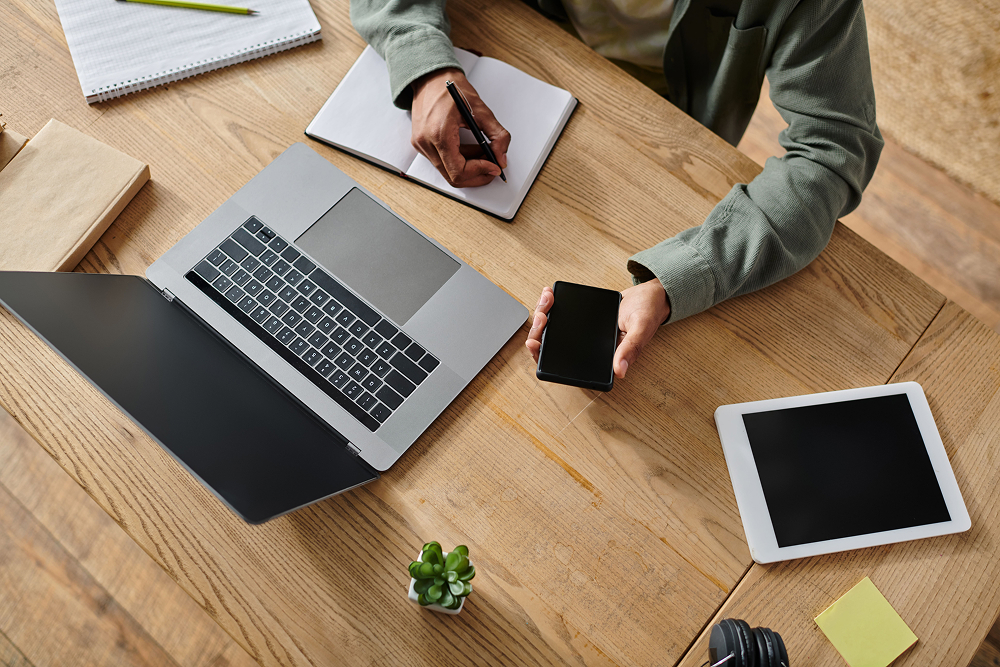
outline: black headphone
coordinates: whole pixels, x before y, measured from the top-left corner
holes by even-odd
[[[724,619],[712,627],[709,642],[709,662],[705,664],[711,667],[790,667],[788,655],[783,641],[780,635],[767,628],[760,627],[751,629],[747,622],[737,619]]]

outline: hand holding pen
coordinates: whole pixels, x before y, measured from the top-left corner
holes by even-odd
[[[495,155],[491,149],[489,140],[477,124],[473,113],[464,95],[458,87],[453,81],[447,81],[446,86],[454,101],[467,127],[473,135],[488,160],[500,167],[500,165]],[[500,176],[503,181],[507,181],[501,167]]]
[[[412,125],[411,144],[432,163],[453,187],[474,187],[488,184],[507,167],[506,153],[511,137],[480,98],[460,69],[442,69],[427,75],[413,84]],[[446,85],[449,80],[459,87],[476,124],[486,138],[496,161],[491,161],[479,145],[460,145],[459,128],[467,125]]]

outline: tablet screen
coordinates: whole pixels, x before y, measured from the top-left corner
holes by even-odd
[[[742,416],[779,548],[948,521],[951,518],[906,394],[902,394],[746,414]]]

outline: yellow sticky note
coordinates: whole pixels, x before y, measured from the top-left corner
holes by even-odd
[[[918,639],[869,578],[865,578],[814,619],[817,624],[851,667],[886,667]]]

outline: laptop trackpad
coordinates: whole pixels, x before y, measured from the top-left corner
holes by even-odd
[[[300,236],[295,243],[395,322],[402,325],[459,269],[460,264],[359,189],[354,188]]]

